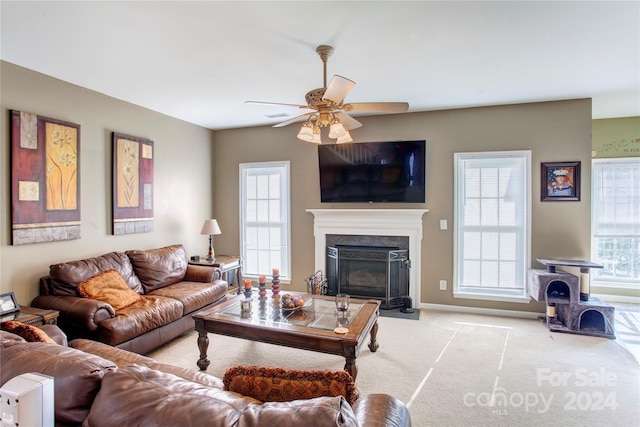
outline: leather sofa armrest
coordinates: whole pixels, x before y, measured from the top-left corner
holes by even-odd
[[[209,283],[222,278],[222,274],[220,268],[216,267],[203,266],[195,265],[188,265],[187,268],[184,279],[184,281],[198,282]]]
[[[44,324],[44,325],[37,326],[41,329],[51,338],[58,344],[64,346],[68,346],[67,338],[66,334],[56,325],[50,324]]]
[[[392,396],[385,394],[369,394],[357,400],[353,407],[359,425],[370,427],[411,427],[411,419],[408,409],[403,402]]]
[[[93,332],[97,330],[99,323],[106,319],[115,317],[115,311],[110,304],[97,300],[72,296],[60,296],[42,295],[35,298],[31,304],[33,307],[56,310],[60,312],[60,322],[63,324],[70,324],[79,329],[84,329],[88,331]]]

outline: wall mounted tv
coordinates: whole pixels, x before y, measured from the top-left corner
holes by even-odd
[[[355,202],[374,203],[425,203],[425,151],[426,141],[410,141],[378,142],[318,145],[321,202],[326,203]]]

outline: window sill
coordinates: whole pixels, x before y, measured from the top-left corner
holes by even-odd
[[[454,298],[474,299],[479,300],[499,301],[504,302],[525,303],[529,303],[531,299],[529,296],[511,296],[491,294],[485,294],[466,292],[461,292],[457,291],[453,293]]]

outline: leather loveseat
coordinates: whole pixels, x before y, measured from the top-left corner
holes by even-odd
[[[157,249],[111,252],[98,257],[50,265],[50,275],[40,279],[40,295],[33,300],[31,305],[40,308],[54,309],[60,312],[58,324],[70,338],[87,338],[138,353],[143,354],[194,328],[192,314],[224,300],[228,289],[228,283],[221,279],[220,269],[212,267],[189,265],[183,245],[173,245]],[[107,274],[115,275],[130,298],[132,294],[135,302],[126,301],[124,307],[114,306],[102,299],[95,299],[81,295],[82,286]]]
[[[159,363],[153,359],[90,340],[78,339],[69,342],[69,346],[40,342],[29,342],[8,332],[0,331],[0,356],[3,365],[0,374],[0,386],[19,374],[35,372],[54,377],[55,420],[57,426],[81,426],[88,427],[137,425],[160,426],[235,426],[252,427],[285,425],[311,427],[339,426],[344,427],[411,427],[411,420],[407,407],[398,399],[386,394],[372,394],[361,397],[351,406],[343,396],[326,396],[282,402],[263,402],[225,389],[221,380],[205,373]]]

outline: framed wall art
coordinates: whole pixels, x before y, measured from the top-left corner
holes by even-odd
[[[80,125],[11,109],[11,179],[12,223],[12,245],[18,245],[44,242],[80,239]]]
[[[113,132],[112,142],[113,146],[113,235],[119,235],[154,231],[153,201],[153,171],[154,143],[150,140]]]
[[[580,161],[577,162],[565,162],[541,163],[541,201],[580,201]]]

